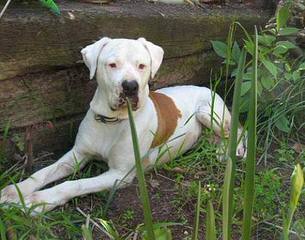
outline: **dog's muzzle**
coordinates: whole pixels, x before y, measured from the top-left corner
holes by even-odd
[[[127,99],[129,99],[130,102],[133,110],[137,110],[138,106],[139,97],[138,96],[139,90],[139,86],[137,82],[138,81],[133,80],[129,81],[125,80],[122,83],[122,91],[119,97],[118,108],[126,107],[127,103]],[[114,111],[117,109],[113,108],[111,109]]]

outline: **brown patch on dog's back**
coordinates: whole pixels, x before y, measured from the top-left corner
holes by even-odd
[[[159,92],[150,92],[149,96],[153,102],[157,113],[158,119],[158,127],[153,140],[151,147],[152,148],[159,146],[167,141],[174,132],[177,126],[178,119],[182,116],[180,111],[176,106],[172,99],[166,95]]]

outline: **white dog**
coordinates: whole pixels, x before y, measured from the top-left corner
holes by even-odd
[[[135,40],[102,38],[102,39],[86,47],[81,51],[84,61],[90,72],[90,80],[96,75],[98,86],[88,111],[79,128],[74,147],[55,163],[34,173],[31,177],[17,184],[28,206],[38,203],[45,203],[35,210],[40,211],[46,211],[63,204],[75,197],[112,188],[117,181],[124,180],[121,186],[131,182],[135,176],[134,167],[135,163],[126,103],[126,99],[130,98],[140,145],[140,151],[143,156],[147,156],[143,162],[145,168],[153,166],[158,156],[159,148],[166,143],[168,153],[162,156],[161,161],[167,161],[178,152],[182,153],[190,149],[197,141],[202,131],[202,126],[212,127],[217,135],[227,137],[229,133],[231,116],[222,99],[207,88],[192,86],[184,86],[164,88],[154,92],[149,91],[148,82],[157,72],[161,64],[164,52],[162,48],[142,38]],[[102,159],[108,163],[110,169],[101,175],[95,177],[65,182],[50,188],[39,190],[48,184],[72,174],[76,165],[82,167],[92,158]],[[17,202],[20,200],[14,184],[2,189],[0,202]],[[241,157],[246,153],[243,143],[239,143],[237,151],[237,155]],[[212,111],[214,116],[214,123],[211,125],[211,115]],[[241,136],[241,128],[238,135]],[[213,104],[214,109],[210,109]]]

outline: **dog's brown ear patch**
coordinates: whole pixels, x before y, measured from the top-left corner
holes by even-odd
[[[172,99],[166,95],[159,92],[153,92],[151,91],[149,95],[149,96],[153,102],[157,113],[158,119],[158,126],[157,131],[155,134],[151,147],[152,148],[159,146],[167,141],[174,132],[177,126],[178,119],[182,116],[180,111],[176,106]]]

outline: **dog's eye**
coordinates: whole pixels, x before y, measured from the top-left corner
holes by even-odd
[[[118,66],[114,63],[110,63],[109,66],[111,68],[116,68]]]
[[[145,65],[143,64],[139,64],[138,68],[142,70],[143,69],[145,68]]]

